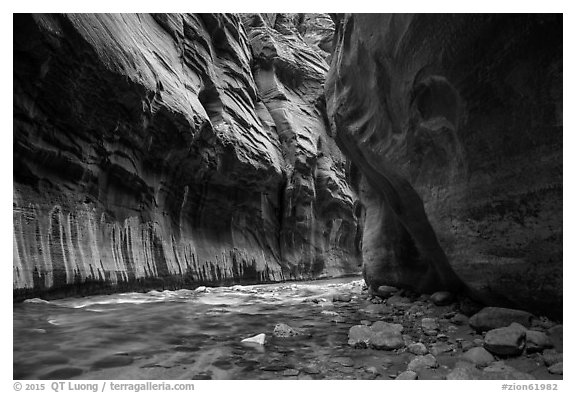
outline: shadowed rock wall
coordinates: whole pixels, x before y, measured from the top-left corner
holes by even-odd
[[[366,218],[362,246],[365,279],[373,286],[388,284],[428,291],[444,288],[456,290],[465,288],[476,297],[488,303],[507,304],[551,314],[561,314],[562,304],[562,15],[393,15],[363,14],[335,16],[337,36],[327,83],[327,107],[339,146],[363,175],[359,187]]]
[[[61,293],[71,290],[89,293],[99,287],[178,286],[204,283],[272,281],[344,274],[358,270],[357,220],[353,213],[356,198],[346,183],[347,163],[326,130],[323,81],[328,68],[323,58],[309,48],[288,16],[283,24],[267,24],[247,33],[240,16],[201,14],[96,14],[18,15],[14,16],[14,291],[19,297],[50,291]],[[269,61],[267,51],[271,46],[283,52]],[[294,54],[301,49],[305,55]]]

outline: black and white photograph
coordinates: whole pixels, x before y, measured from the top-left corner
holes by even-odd
[[[438,7],[438,13],[386,13],[385,3],[375,12],[294,13],[200,12],[192,1],[179,13],[12,13],[12,140],[5,143],[7,166],[12,164],[11,228],[13,265],[12,318],[12,378],[5,391],[88,391],[92,380],[99,391],[133,390],[119,381],[158,381],[140,385],[140,391],[210,391],[194,383],[209,380],[276,381],[364,380],[376,389],[398,389],[432,380],[501,380],[489,390],[559,390],[563,384],[563,76],[564,14],[525,12],[519,4],[513,13],[450,13],[450,7]],[[416,380],[406,386],[395,380]]]

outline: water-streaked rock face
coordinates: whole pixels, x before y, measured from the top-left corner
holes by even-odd
[[[562,311],[562,15],[379,15],[363,14],[337,17],[337,39],[327,82],[327,108],[339,146],[363,175],[359,186],[365,219],[362,247],[365,278],[373,287],[383,284],[411,287],[426,291],[442,288],[465,288],[487,303],[508,304],[557,315]]]
[[[314,22],[295,15],[250,15],[71,14],[65,15],[15,15],[14,23],[14,288],[19,295],[71,286],[89,288],[88,284],[141,285],[148,281],[173,285],[234,280],[265,281],[347,273],[358,270],[358,220],[354,214],[356,197],[347,184],[349,166],[327,130],[322,85],[328,68],[322,48],[314,45],[314,34],[298,34],[304,21],[309,32]]]

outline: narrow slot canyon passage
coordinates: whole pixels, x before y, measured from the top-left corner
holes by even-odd
[[[274,13],[210,14],[174,13],[170,14],[13,14],[13,379],[18,380],[335,380],[563,380],[563,14],[354,14]]]

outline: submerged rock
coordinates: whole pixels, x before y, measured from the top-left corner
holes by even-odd
[[[407,369],[410,371],[417,371],[423,368],[438,368],[438,363],[435,357],[431,354],[421,356],[417,356],[409,362]]]

